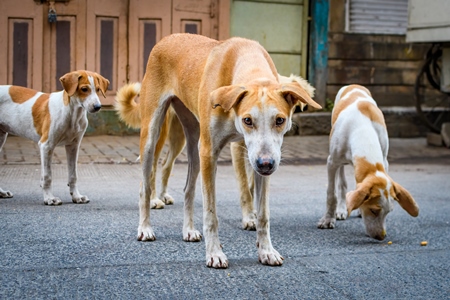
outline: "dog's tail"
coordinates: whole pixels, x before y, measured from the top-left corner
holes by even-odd
[[[119,118],[123,121],[129,126],[137,129],[141,127],[141,116],[139,104],[134,99],[139,95],[141,88],[141,84],[137,82],[128,84],[120,88],[117,92],[116,97],[116,101],[114,105],[116,111],[119,116]]]
[[[278,74],[278,78],[280,83],[288,83],[295,82],[299,84],[308,94],[313,99],[315,91],[315,88],[308,83],[308,81],[301,77],[296,75],[292,74],[288,77]],[[300,110],[303,111],[306,104],[302,103],[300,103]]]
[[[292,74],[288,77],[278,74],[278,78],[280,83],[284,83],[297,82],[308,94],[312,99],[314,97],[315,89],[314,87],[310,85],[308,81],[301,77],[296,75]]]

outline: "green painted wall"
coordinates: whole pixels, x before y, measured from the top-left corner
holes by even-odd
[[[261,45],[265,47],[273,59],[279,73],[285,75],[295,74],[305,76],[306,70],[306,57],[304,53],[307,46],[307,21],[305,17],[307,10],[303,0],[268,1],[234,0],[231,6],[231,35],[243,37],[259,41]]]
[[[88,118],[89,124],[87,129],[85,135],[89,136],[90,135],[138,135],[140,131],[135,129],[129,128],[124,122],[120,121],[114,109],[110,108],[102,108],[99,112],[94,114],[88,113]]]

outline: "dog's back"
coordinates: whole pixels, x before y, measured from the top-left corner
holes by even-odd
[[[332,113],[332,130],[330,136],[330,151],[334,151],[345,150],[348,161],[352,158],[348,156],[358,154],[364,156],[373,157],[384,161],[386,157],[388,148],[388,136],[383,114],[372,97],[370,91],[364,87],[359,85],[349,85],[340,89],[337,95]],[[373,152],[369,155],[363,154],[369,151]],[[341,156],[346,154],[341,152]],[[375,153],[381,150],[378,154]]]
[[[50,126],[45,121],[42,125],[38,122],[36,122],[36,118],[44,119],[48,118],[49,112],[48,102],[51,94],[47,94],[23,87],[17,86],[5,85],[0,87],[0,130],[15,135],[24,137],[32,140],[38,142],[42,133],[42,126]]]

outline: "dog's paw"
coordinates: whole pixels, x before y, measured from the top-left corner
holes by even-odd
[[[270,249],[265,249],[259,248],[258,251],[258,259],[261,264],[273,266],[281,266],[283,263],[284,258],[280,255],[278,251],[271,247]]]
[[[162,201],[158,199],[155,199],[151,200],[150,204],[150,208],[153,209],[164,209],[165,205],[166,204]]]
[[[215,269],[221,268],[223,269],[228,268],[228,261],[226,256],[222,251],[218,251],[213,254],[208,254],[207,252],[206,259],[206,263],[207,267],[208,267],[217,268]]]
[[[13,193],[9,192],[11,191],[6,191],[0,188],[0,198],[11,198],[13,197]]]
[[[243,227],[244,230],[253,231],[257,230],[256,229],[256,221],[257,223],[256,213],[253,212],[243,217],[242,223]]]
[[[73,203],[78,204],[86,204],[90,202],[89,198],[86,196],[81,196],[79,197],[73,197],[72,199]]]
[[[62,203],[61,199],[57,197],[53,197],[45,199],[44,200],[44,204],[47,205],[54,206],[58,205],[61,205]]]
[[[138,231],[138,235],[137,240],[140,241],[152,241],[156,240],[156,237],[151,227],[150,226],[146,227],[143,227],[139,226]]]
[[[198,242],[202,240],[202,236],[200,232],[198,230],[192,229],[194,230],[186,230],[183,234],[183,240],[187,242]]]
[[[347,219],[347,214],[348,214],[346,210],[345,211],[341,211],[338,209],[336,213],[336,219],[339,220],[343,220]]]
[[[166,193],[165,193],[162,198],[162,201],[167,205],[172,205],[174,202],[174,200],[172,196]]]
[[[324,215],[317,225],[318,228],[321,229],[331,229],[335,228],[335,226],[336,218],[332,218],[325,216]]]

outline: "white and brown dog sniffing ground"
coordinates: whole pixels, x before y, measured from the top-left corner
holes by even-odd
[[[256,42],[241,38],[233,38],[220,42],[200,35],[184,34],[174,34],[163,39],[157,43],[151,52],[142,84],[140,99],[141,129],[140,154],[143,172],[140,194],[140,219],[137,238],[141,241],[151,241],[156,238],[150,223],[150,199],[152,192],[150,181],[155,150],[169,105],[174,109],[184,129],[189,165],[189,169],[185,192],[185,211],[183,229],[183,240],[188,241],[199,241],[202,237],[201,233],[194,228],[193,207],[196,180],[200,171],[202,176],[203,212],[203,233],[205,237],[207,266],[217,268],[228,268],[228,261],[222,249],[218,234],[218,222],[216,210],[216,200],[215,181],[218,156],[222,148],[230,141],[244,140],[248,151],[249,160],[255,172],[255,197],[257,204],[257,241],[259,261],[264,264],[273,265],[282,265],[283,258],[272,246],[270,236],[268,196],[269,198],[269,177],[279,166],[281,155],[281,147],[284,133],[291,128],[291,116],[296,105],[301,101],[316,108],[321,108],[298,83],[279,84],[277,70],[270,57],[263,47]]]
[[[41,186],[43,190],[45,205],[62,205],[61,199],[53,195],[51,185],[52,180],[51,163],[55,146],[65,146],[68,166],[68,184],[73,203],[89,203],[88,197],[80,194],[77,187],[77,163],[79,146],[88,124],[86,112],[94,113],[102,109],[98,94],[105,96],[109,81],[97,73],[82,70],[66,73],[60,78],[64,91],[54,92],[49,94],[18,86],[6,85],[0,86],[0,151],[6,141],[7,135],[11,134],[33,140],[39,144],[41,160]],[[0,198],[11,198],[13,194],[0,188]]]
[[[359,85],[349,85],[340,89],[336,97],[332,114],[332,129],[330,135],[330,154],[327,162],[328,174],[327,211],[318,224],[318,228],[334,228],[336,220],[345,220],[353,210],[359,209],[364,222],[367,234],[371,237],[382,241],[386,235],[385,220],[388,213],[393,210],[394,202],[398,202],[402,208],[414,217],[418,216],[419,209],[415,201],[408,191],[392,179],[388,174],[388,135],[383,115],[367,88]],[[347,186],[343,167],[347,164],[353,164],[357,189],[346,194]]]

